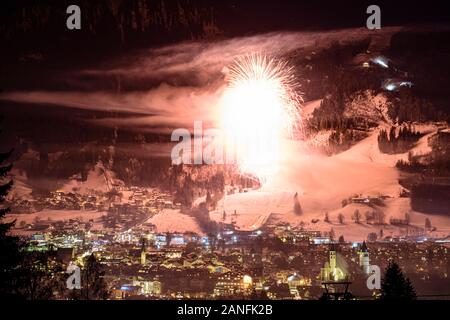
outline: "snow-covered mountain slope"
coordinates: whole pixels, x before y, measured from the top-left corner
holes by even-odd
[[[418,141],[412,149],[406,152],[397,154],[386,154],[379,151],[378,144],[378,135],[381,129],[389,129],[389,125],[381,124],[378,128],[374,129],[369,136],[356,144],[350,149],[335,156],[338,159],[348,161],[377,164],[389,167],[394,167],[398,160],[402,159],[406,161],[408,158],[408,153],[411,152],[415,155],[424,155],[432,151],[428,143],[429,139],[438,132],[440,126],[437,124],[433,124],[415,125],[415,130],[424,134]]]
[[[403,229],[393,226],[374,226],[363,223],[359,224],[352,222],[352,216],[356,208],[362,213],[375,210],[364,204],[351,204],[342,208],[342,200],[357,194],[375,197],[382,195],[389,197],[385,202],[385,206],[377,209],[384,211],[386,223],[391,218],[404,218],[405,213],[411,213],[412,223],[420,227],[424,227],[425,214],[411,211],[408,198],[399,198],[401,187],[398,182],[398,172],[394,166],[399,159],[407,159],[407,154],[386,155],[380,152],[377,143],[378,129],[372,131],[368,137],[341,154],[329,157],[313,153],[303,143],[288,141],[284,144],[283,160],[280,171],[258,190],[229,195],[220,201],[217,209],[209,214],[215,221],[222,221],[223,211],[227,213],[226,222],[235,221],[238,228],[245,229],[256,229],[269,219],[271,222],[284,221],[295,224],[303,221],[309,229],[326,231],[331,228],[335,229],[337,235],[342,235],[349,240],[364,240],[370,232],[378,232],[380,228],[386,229],[385,235],[400,235]],[[432,216],[437,229],[434,236],[446,236],[450,231],[450,217],[440,216]],[[433,129],[418,141],[413,152],[428,152],[428,138],[436,132],[437,127],[430,125],[427,130]],[[297,216],[293,210],[293,196],[298,192],[303,214]],[[337,223],[337,216],[340,212],[345,216],[345,224]],[[331,223],[324,222],[325,211],[330,215]],[[312,223],[312,219],[320,219],[320,222]]]
[[[103,192],[107,192],[111,189],[114,184],[123,184],[123,182],[117,179],[115,173],[105,167],[103,163],[99,161],[88,173],[86,181],[82,181],[78,177],[74,177],[61,187],[60,190],[66,192],[72,192],[75,190],[82,194],[88,193],[94,191]]]

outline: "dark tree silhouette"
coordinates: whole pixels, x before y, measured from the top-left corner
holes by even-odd
[[[417,297],[414,288],[412,284],[408,278],[406,278],[398,264],[394,262],[390,262],[386,270],[381,286],[381,300],[415,300]]]
[[[7,223],[3,222],[4,216],[11,210],[4,205],[5,198],[10,190],[13,184],[12,180],[8,180],[7,176],[13,165],[5,163],[12,153],[12,150],[5,153],[0,153],[0,184],[0,210],[0,288],[0,298],[12,298],[18,296],[16,282],[16,277],[17,267],[20,262],[20,246],[19,238],[10,235],[9,232],[14,225],[15,221]]]
[[[298,215],[302,214],[302,209],[299,201],[298,194],[299,193],[295,193],[294,198],[294,213]]]
[[[166,234],[166,242],[167,246],[170,246],[170,244],[172,240],[172,233],[168,232]]]
[[[361,222],[362,215],[358,209],[357,208],[354,212],[353,217],[352,217],[355,222],[355,223],[360,224]]]
[[[432,226],[431,222],[429,218],[426,218],[425,221],[425,228],[427,229],[431,229],[432,227]]]
[[[329,232],[329,236],[330,240],[334,240],[335,238],[335,232],[333,228],[331,228]]]
[[[61,266],[57,265],[52,267],[50,262],[52,257],[51,253],[45,252],[29,252],[23,254],[23,258],[18,273],[18,290],[23,298],[29,300],[48,300],[54,298],[54,291],[62,291],[61,284],[65,282],[65,277],[57,276],[61,274]]]

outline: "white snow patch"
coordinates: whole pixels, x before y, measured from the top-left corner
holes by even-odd
[[[200,235],[203,233],[200,228],[195,219],[191,216],[182,213],[178,210],[172,209],[164,209],[158,214],[146,221],[155,225],[157,232],[177,232],[181,233],[186,232],[192,232],[196,233]]]

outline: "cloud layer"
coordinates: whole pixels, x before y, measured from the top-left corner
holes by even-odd
[[[107,62],[95,69],[72,71],[70,76],[60,80],[72,84],[73,90],[67,91],[36,91],[26,92],[22,91],[8,92],[0,94],[0,100],[5,100],[26,103],[53,104],[63,107],[70,107],[90,110],[117,111],[149,115],[120,119],[114,118],[96,120],[99,125],[129,127],[138,128],[145,131],[167,132],[168,128],[185,127],[189,128],[195,119],[214,123],[218,103],[225,85],[223,70],[238,56],[255,52],[262,52],[277,57],[288,57],[293,54],[301,54],[299,50],[313,50],[317,52],[337,42],[343,43],[362,40],[380,33],[361,28],[324,32],[295,32],[273,33],[209,42],[188,42],[159,48],[140,51],[131,55]],[[398,31],[400,28],[383,28],[382,34],[388,36]],[[94,88],[104,88],[110,86],[110,90],[97,90]]]

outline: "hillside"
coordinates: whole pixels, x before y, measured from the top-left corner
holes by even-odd
[[[406,229],[389,225],[389,218],[403,219],[406,213],[410,213],[412,227],[423,228],[427,214],[411,211],[409,199],[400,197],[401,187],[398,182],[399,174],[394,166],[398,159],[407,157],[407,154],[388,155],[380,153],[377,143],[378,130],[374,130],[368,137],[343,153],[329,157],[312,153],[303,144],[296,142],[286,142],[284,147],[289,150],[282,166],[281,172],[259,190],[251,190],[247,192],[228,195],[220,201],[217,209],[209,214],[215,221],[222,221],[223,211],[227,213],[225,222],[235,221],[238,229],[256,229],[268,219],[270,223],[287,222],[293,224],[304,222],[307,229],[329,231],[332,227],[338,235],[342,235],[348,240],[360,241],[366,239],[368,234],[383,229],[385,236],[395,236],[404,235]],[[385,214],[385,225],[370,225],[364,222],[357,224],[351,220],[355,210],[359,210],[363,217],[365,212],[380,210]],[[383,206],[374,206],[352,203],[342,207],[342,200],[354,195],[362,195],[366,197],[384,196]],[[447,236],[450,231],[450,217],[433,215],[432,224],[438,228],[431,236],[442,237]],[[422,153],[427,151],[427,138],[436,131],[432,131],[422,137],[412,151]],[[293,211],[293,196],[298,192],[303,213],[297,216]],[[339,223],[337,217],[341,212],[344,217],[344,224]],[[327,211],[330,216],[330,224],[323,221]],[[312,219],[319,219],[319,222],[311,223]]]

